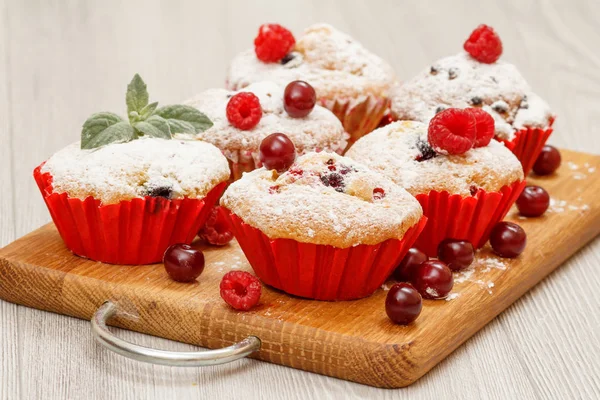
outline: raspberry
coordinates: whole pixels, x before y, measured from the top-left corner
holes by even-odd
[[[233,234],[226,215],[226,210],[220,206],[216,206],[212,208],[206,223],[200,230],[198,233],[199,238],[210,244],[220,246],[227,244],[233,239]]]
[[[260,299],[262,288],[260,281],[256,277],[245,271],[231,271],[224,275],[220,284],[220,294],[224,301],[236,310],[240,310],[247,311],[256,305]]]
[[[428,134],[428,140],[433,149],[438,153],[455,155],[464,153],[473,147],[476,136],[476,123],[475,118],[469,111],[455,108],[449,108],[434,116],[429,123]]]
[[[249,130],[255,127],[259,122],[262,116],[262,110],[260,102],[257,96],[249,92],[241,92],[231,97],[226,108],[226,114],[230,123],[237,128],[243,130]]]
[[[293,35],[290,31],[278,24],[264,24],[260,26],[258,34],[254,41],[256,57],[263,62],[278,62],[281,60],[291,51],[295,44],[295,39]]]
[[[502,43],[499,37],[493,29],[485,24],[481,24],[474,30],[465,42],[463,46],[465,50],[474,58],[480,62],[490,64],[496,62],[500,57],[502,53]]]
[[[476,125],[476,137],[474,147],[482,147],[488,145],[495,134],[495,123],[493,117],[487,112],[480,108],[469,108],[465,110],[469,112],[475,117]]]

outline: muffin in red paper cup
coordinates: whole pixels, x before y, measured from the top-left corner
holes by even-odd
[[[356,143],[348,152],[348,156],[385,175],[416,197],[422,207],[428,222],[414,246],[432,256],[436,256],[438,243],[447,238],[467,240],[477,248],[482,247],[488,239],[492,227],[504,217],[520,193],[525,183],[521,165],[517,159],[503,144],[491,139],[493,135],[493,119],[487,114],[483,113],[487,118],[489,133],[487,141],[471,148],[450,148],[451,155],[433,139],[433,144],[426,124],[414,121],[398,121],[376,130]],[[453,108],[438,115],[438,119],[452,113]]]
[[[277,24],[264,24],[260,28],[254,43],[254,48],[246,50],[235,57],[231,63],[227,79],[227,86],[234,90],[239,90],[254,82],[268,80],[284,85],[291,81],[300,80],[308,82],[315,88],[320,104],[330,109],[340,120],[350,135],[349,146],[361,137],[376,128],[389,106],[388,91],[396,80],[393,70],[389,64],[366,49],[357,41],[327,24],[318,24],[308,27],[303,34],[296,39],[289,30]]]
[[[524,78],[513,64],[498,60],[502,51],[500,39],[492,29],[486,26],[480,26],[473,33],[464,46],[467,51],[435,61],[416,76],[391,90],[391,112],[397,120],[414,120],[427,123],[437,113],[448,108],[474,107],[483,109],[493,117],[495,122],[495,139],[505,144],[521,162],[525,175],[529,173],[543,146],[552,132],[552,125],[555,118],[547,103],[534,93]]]
[[[238,92],[221,89],[209,89],[184,103],[200,110],[208,116],[213,124],[210,128],[196,134],[179,134],[175,136],[187,139],[193,138],[211,143],[219,148],[229,161],[232,173],[232,180],[238,180],[244,172],[249,172],[261,166],[259,155],[259,145],[266,136],[276,132],[286,133],[294,143],[299,154],[311,151],[329,151],[341,153],[346,145],[348,136],[339,120],[327,109],[313,103],[301,113],[295,112],[286,106],[284,99],[284,92],[287,87],[300,86],[296,90],[315,91],[306,82],[293,82],[283,86],[270,82],[259,82],[250,85]]]
[[[158,108],[155,102],[149,106],[146,86],[137,74],[128,87],[127,101],[130,118],[129,122],[114,114],[105,112],[92,115],[84,124],[81,141],[60,150],[34,170],[34,177],[58,231],[68,248],[76,255],[98,261],[116,264],[148,264],[161,261],[167,247],[175,243],[190,243],[206,219],[211,208],[217,202],[225,187],[230,174],[227,160],[214,145],[198,141],[184,141],[171,139],[171,134],[186,129],[197,131],[210,122],[206,117],[191,107],[174,105]]]
[[[317,300],[350,300],[369,296],[384,282],[417,238],[425,223],[420,205],[410,194],[390,180],[358,163],[334,153],[320,152],[303,155],[285,172],[281,173],[263,168],[251,172],[229,186],[221,200],[221,205],[229,209],[234,234],[255,272],[264,283],[293,295]]]

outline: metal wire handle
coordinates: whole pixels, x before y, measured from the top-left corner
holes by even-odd
[[[154,364],[189,367],[208,366],[223,364],[231,362],[245,357],[260,349],[262,343],[258,337],[250,336],[239,342],[224,348],[212,350],[185,352],[168,351],[150,348],[132,343],[119,338],[110,332],[106,324],[109,319],[117,313],[117,306],[108,300],[96,311],[91,320],[92,332],[98,342],[109,349],[121,355],[135,360]]]

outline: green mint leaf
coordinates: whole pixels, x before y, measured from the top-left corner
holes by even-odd
[[[132,126],[126,121],[116,114],[107,112],[95,113],[85,121],[81,135],[81,149],[91,149],[112,143],[120,143],[129,141],[135,139],[135,132]]]
[[[134,111],[142,115],[142,109],[148,105],[149,99],[149,95],[147,90],[147,86],[139,75],[136,73],[132,80],[127,87],[126,100],[128,116]],[[134,122],[132,117],[130,115],[130,121]]]
[[[134,124],[135,129],[141,132],[145,135],[157,138],[171,139],[171,134],[170,130],[169,125],[166,120],[161,117],[157,116],[152,116],[147,120],[138,122]]]
[[[156,109],[155,114],[167,120],[170,127],[171,134],[186,133],[195,134],[206,130],[213,126],[213,124],[207,116],[195,108],[187,105],[170,105]]]
[[[158,102],[154,102],[145,106],[140,112],[140,116],[141,120],[145,120],[153,114],[156,109],[158,105]]]

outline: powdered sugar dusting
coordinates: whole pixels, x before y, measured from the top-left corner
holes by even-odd
[[[422,209],[414,197],[388,179],[370,170],[363,165],[334,153],[307,153],[298,158],[295,164],[286,172],[281,175],[263,168],[247,173],[239,180],[230,185],[221,200],[221,204],[228,208],[248,224],[260,230],[271,238],[287,238],[307,243],[324,244],[342,248],[364,244],[376,244],[391,238],[402,238],[407,230],[416,224],[422,215]],[[325,171],[329,171],[328,167],[348,170],[336,178],[343,176],[343,188],[326,185],[323,180]],[[373,196],[375,187],[385,190],[385,197],[378,199]]]
[[[358,140],[349,150],[346,155],[387,176],[400,186],[405,187],[411,194],[426,193],[432,190],[443,191],[469,196],[473,186],[488,191],[497,191],[503,186],[524,178],[520,161],[502,144],[494,140],[487,146],[472,149],[461,155],[441,155],[422,161],[417,161],[422,154],[421,147],[427,143],[427,125],[414,121],[399,121],[376,130]]]
[[[91,150],[82,150],[78,141],[57,152],[46,162],[41,171],[50,173],[53,177],[52,184],[54,192],[59,193],[67,192],[70,197],[82,199],[91,196],[108,204],[148,195],[154,190],[164,188],[169,194],[169,198],[181,198],[185,196],[192,198],[202,198],[219,183],[228,179],[230,174],[228,163],[219,150],[211,144],[203,142],[143,138],[126,143],[114,144]]]
[[[473,264],[468,269],[454,273],[454,281],[455,285],[462,284],[466,282],[475,284],[490,295],[493,294],[493,289],[495,286],[495,282],[489,279],[490,274],[497,276],[499,271],[501,273],[509,268],[508,261],[506,261],[493,255],[482,255],[483,250],[478,250]]]
[[[294,80],[305,80],[315,87],[318,96],[322,98],[345,97],[353,98],[368,95],[384,95],[395,80],[393,69],[384,60],[368,51],[359,43],[347,35],[326,24],[317,24],[308,28],[303,35],[297,38],[295,53],[300,55],[301,60],[295,59],[284,65],[277,63],[264,63],[257,59],[253,49],[248,49],[234,58],[231,64],[228,76],[228,84],[230,88],[237,89],[243,88],[254,82],[271,80],[283,86]]]
[[[511,140],[517,130],[527,127],[547,128],[552,115],[549,106],[538,96],[533,93],[525,80],[514,65],[500,61],[490,64],[480,63],[463,51],[457,55],[443,58],[424,70],[412,79],[396,87],[391,91],[392,111],[399,119],[413,120],[428,122],[438,111],[451,107],[463,108],[470,107],[481,107],[494,118],[496,125],[496,135],[503,139]]]
[[[587,204],[569,204],[566,200],[562,200],[555,198],[551,198],[549,206],[547,212],[552,213],[562,213],[568,211],[575,211],[579,212],[584,213],[590,210],[590,206]]]
[[[460,293],[454,292],[452,293],[451,293],[444,299],[447,301],[451,301],[459,297],[460,297]]]
[[[341,123],[335,115],[325,108],[317,105],[308,116],[301,118],[292,118],[285,112],[283,102],[284,87],[271,82],[260,82],[247,87],[242,91],[254,93],[259,99],[263,113],[262,117],[257,126],[250,130],[240,130],[229,123],[226,114],[226,107],[231,97],[236,93],[223,89],[210,89],[187,101],[186,104],[191,105],[207,115],[214,124],[211,128],[192,136],[188,135],[177,135],[186,139],[195,138],[209,142],[221,149],[228,158],[234,162],[238,162],[240,153],[252,156],[258,165],[258,149],[262,140],[267,136],[276,132],[285,133],[294,143],[300,154],[309,151],[320,150],[341,152],[345,148],[347,135]]]

